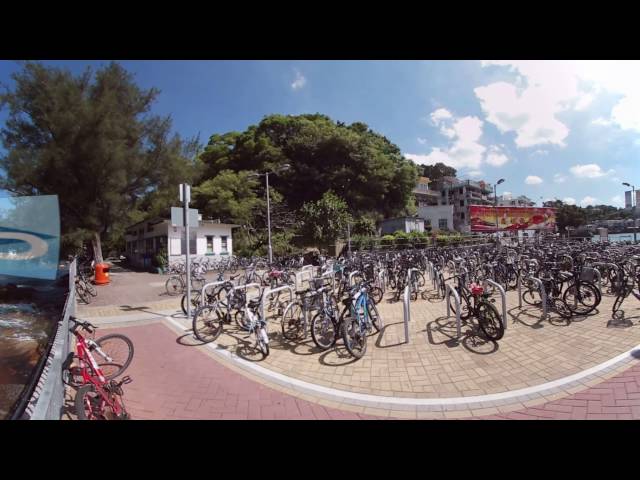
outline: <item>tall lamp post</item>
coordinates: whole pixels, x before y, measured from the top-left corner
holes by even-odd
[[[498,227],[499,229],[498,222],[497,201],[497,186],[505,181],[505,179],[499,179],[494,186],[494,207],[496,223],[496,244],[498,241]]]
[[[637,203],[635,197],[635,186],[632,185],[626,182],[622,183],[623,186],[631,187],[632,189],[632,203],[631,201],[633,215],[632,213],[634,223],[633,227],[634,233],[634,245],[637,241],[636,236],[636,213]]]
[[[266,172],[261,174],[257,172],[249,176],[254,177],[259,177],[264,176],[266,184],[267,208],[268,234],[268,256],[269,264],[273,264],[273,257],[271,237],[270,207],[269,184],[269,174],[275,174],[280,173],[287,170],[292,167],[288,164],[284,164],[276,170]]]

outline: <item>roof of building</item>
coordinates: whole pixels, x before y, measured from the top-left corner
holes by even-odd
[[[126,228],[125,231],[126,233],[131,229],[140,225],[145,224],[149,224],[154,225],[162,223],[170,223],[171,219],[166,217],[154,216],[156,217],[151,217],[131,225]],[[200,219],[200,225],[209,225],[213,224],[217,225],[226,226],[233,228],[240,227],[241,225],[226,223],[221,222],[219,219],[215,220],[209,219]]]

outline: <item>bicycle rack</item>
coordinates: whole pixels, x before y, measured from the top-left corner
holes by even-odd
[[[457,337],[460,338],[461,336],[461,326],[460,309],[461,311],[460,304],[460,298],[458,293],[450,284],[446,284],[446,292],[445,299],[447,310],[447,317],[451,316],[450,315],[450,310],[449,299],[451,294],[453,294],[456,310]]]
[[[408,322],[410,321],[410,289],[408,284],[404,289],[403,305],[404,321],[405,343],[409,344],[409,326]]]
[[[289,292],[289,303],[293,302],[294,295],[295,295],[293,286],[288,285],[284,285],[267,291],[263,294],[260,306],[262,318],[266,319],[264,312],[264,303],[266,298],[272,294],[275,293],[286,290]]]
[[[356,270],[352,272],[349,275],[348,280],[348,284],[350,288],[353,284],[352,283],[352,279],[355,274],[359,274],[360,272]]]
[[[503,324],[506,331],[508,320],[507,322],[506,299],[506,293],[504,289],[501,285],[494,281],[490,279],[484,279],[484,288],[486,289],[487,284],[491,285],[499,291],[501,297],[502,305],[502,315],[504,320]]]
[[[384,294],[386,291],[386,283],[385,279],[386,271],[385,269],[381,269],[378,274],[378,278],[381,288]]]
[[[261,285],[257,283],[248,283],[250,284],[238,285],[234,286],[231,290],[231,294],[232,294],[237,290],[247,290],[250,288],[255,288],[259,291],[257,292],[260,293],[261,287]]]
[[[540,291],[543,309],[543,315],[541,319],[542,320],[546,319],[548,310],[547,305],[547,299],[546,292],[544,286],[542,282],[539,278],[533,277],[528,277],[527,279],[535,282],[538,287]],[[519,308],[522,308],[522,302],[521,279],[521,275],[518,278],[518,284],[517,286],[518,290],[519,304]]]

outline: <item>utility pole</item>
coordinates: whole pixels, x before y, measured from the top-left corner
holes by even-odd
[[[187,300],[186,304],[187,314],[187,318],[191,318],[191,306],[190,263],[190,253],[189,230],[189,215],[190,187],[187,183],[180,185],[180,198],[183,203],[183,211],[186,251],[186,290]]]

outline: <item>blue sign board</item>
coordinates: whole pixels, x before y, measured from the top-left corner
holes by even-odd
[[[0,198],[0,275],[23,277],[52,280],[56,280],[59,261],[60,239],[60,223],[58,195],[44,195],[42,196],[14,197]]]

